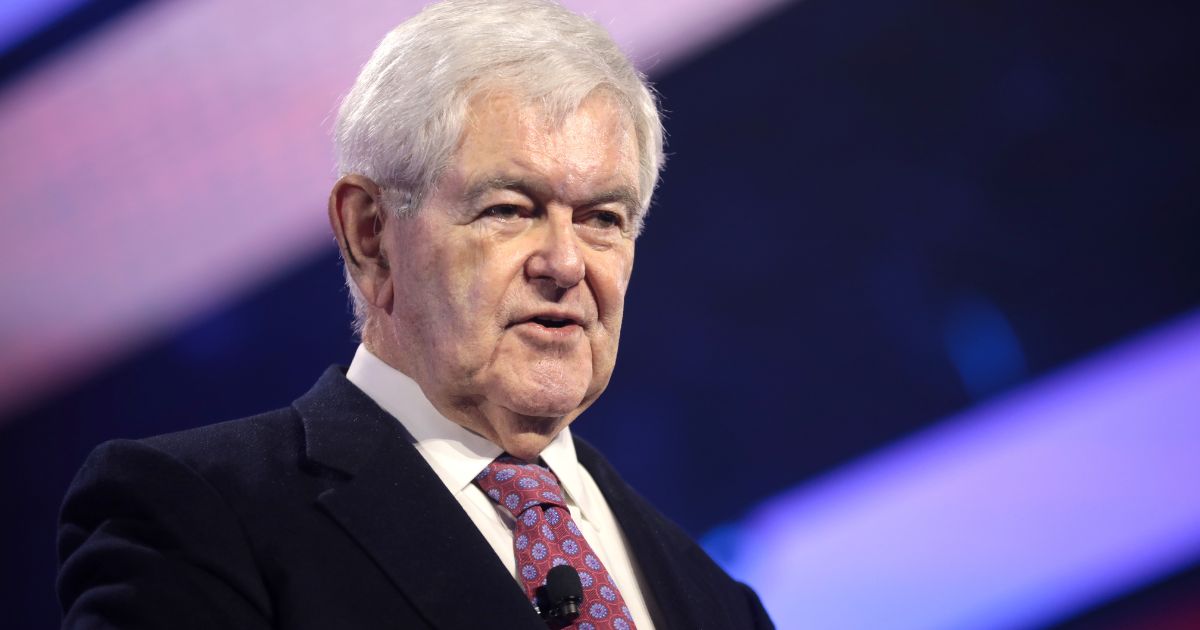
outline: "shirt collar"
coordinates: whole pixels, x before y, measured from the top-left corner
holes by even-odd
[[[415,445],[451,493],[457,494],[471,486],[475,477],[502,452],[501,448],[483,437],[446,418],[434,407],[414,380],[386,363],[360,344],[347,373],[347,379],[361,390],[385,411],[397,419],[415,440]],[[566,492],[586,514],[589,510],[589,502],[584,490],[572,437],[568,427],[564,428],[541,453],[542,460],[555,474]]]
[[[547,467],[551,469],[568,496],[573,499],[585,514],[589,511],[587,496],[584,492],[573,440],[568,427],[564,427],[559,433],[541,453],[541,458]]]

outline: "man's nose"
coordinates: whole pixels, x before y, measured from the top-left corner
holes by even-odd
[[[568,288],[577,284],[583,280],[585,273],[585,265],[575,229],[573,215],[570,209],[553,208],[548,212],[535,250],[527,261],[526,272],[531,279],[552,279],[558,288]]]

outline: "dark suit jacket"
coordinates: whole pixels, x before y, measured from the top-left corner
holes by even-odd
[[[412,445],[403,427],[347,380],[340,370],[331,367],[311,390],[290,407],[249,418],[138,441],[115,441],[101,445],[89,457],[69,490],[61,513],[59,594],[68,628],[342,628],[545,629],[518,585],[451,494]],[[595,450],[577,438],[577,455],[603,492],[625,534],[644,581],[644,592],[658,628],[763,628],[772,626],[753,591],[729,578],[686,535],[637,495]]]

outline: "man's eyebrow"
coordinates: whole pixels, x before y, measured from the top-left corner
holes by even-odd
[[[526,179],[506,176],[495,176],[484,178],[469,185],[461,198],[467,204],[472,204],[488,192],[499,190],[507,190],[521,193],[533,199],[542,198],[549,195],[546,187]],[[573,205],[580,207],[591,207],[609,203],[623,204],[630,214],[635,214],[640,206],[640,199],[635,188],[629,185],[619,185],[613,188],[599,193]]]
[[[636,191],[632,186],[626,185],[621,185],[587,199],[584,203],[578,205],[589,207],[610,203],[617,203],[623,205],[628,213],[632,216],[638,212],[640,205],[640,200]]]
[[[468,204],[476,202],[480,197],[489,192],[497,190],[508,190],[521,193],[532,198],[536,198],[541,188],[527,180],[515,177],[500,176],[484,178],[469,185],[461,198]]]

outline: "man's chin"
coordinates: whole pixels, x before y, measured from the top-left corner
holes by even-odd
[[[587,398],[592,386],[590,364],[580,368],[577,361],[543,361],[511,362],[492,372],[494,379],[484,387],[488,401],[521,416],[548,418],[559,418],[580,412]]]
[[[546,392],[511,392],[500,405],[515,415],[530,418],[535,424],[539,419],[551,424],[562,417],[576,415],[580,412],[584,394],[546,395]]]

